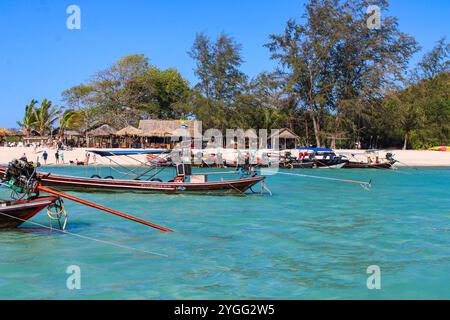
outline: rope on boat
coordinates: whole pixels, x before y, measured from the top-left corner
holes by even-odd
[[[403,162],[397,160],[397,164],[398,163],[408,168],[410,168],[417,171],[419,170],[418,168],[411,166]]]
[[[48,216],[50,220],[50,225],[52,229],[53,224],[52,223],[53,221],[57,221],[61,230],[65,230],[67,226],[68,220],[68,215],[66,210],[65,209],[64,203],[62,199],[58,198],[56,202],[52,204],[47,207],[47,216]],[[62,224],[61,220],[63,220]]]
[[[120,244],[108,241],[98,239],[69,232],[65,230],[54,229],[49,227],[42,224],[31,221],[26,220],[0,212],[0,215],[26,223],[41,227],[47,230],[54,231],[64,234],[79,238],[96,242],[113,246],[120,248],[134,251],[147,254],[154,255],[162,257],[168,257],[168,255],[153,252],[145,250],[138,249]]]
[[[295,176],[308,178],[315,179],[340,182],[355,184],[359,185],[364,189],[369,191],[372,185],[371,181],[367,182],[359,181],[355,180],[337,179],[338,178],[323,177],[310,175],[298,174],[289,173],[277,172],[278,174],[285,175]]]

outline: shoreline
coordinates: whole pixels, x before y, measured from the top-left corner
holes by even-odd
[[[86,148],[74,149],[70,151],[63,151],[65,164],[59,163],[58,165],[55,160],[55,149],[47,148],[48,158],[47,165],[42,162],[42,149],[38,149],[37,154],[34,148],[30,147],[0,147],[0,164],[5,165],[14,159],[19,159],[24,153],[30,161],[36,161],[39,157],[39,162],[41,162],[42,167],[49,166],[55,167],[56,166],[60,167],[75,166],[68,163],[71,161],[85,161],[86,153]],[[427,151],[399,150],[390,150],[388,151],[380,151],[380,156],[384,157],[387,152],[394,154],[399,163],[396,164],[397,167],[450,167],[450,152]],[[97,156],[95,158],[95,164],[91,155],[89,166],[116,166],[120,165],[127,166],[135,166],[139,164],[126,157],[122,156],[115,157],[116,164],[108,159]],[[336,154],[345,155],[353,161],[366,161],[367,157],[364,150],[335,150]],[[235,160],[237,154],[235,150],[224,150],[223,154],[223,158],[227,160]],[[132,157],[142,161],[146,161],[146,155],[137,155]],[[292,154],[296,157],[297,150],[291,150]],[[203,152],[208,152],[206,148]],[[214,153],[214,150],[209,151]]]

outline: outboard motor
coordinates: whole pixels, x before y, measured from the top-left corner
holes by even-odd
[[[34,163],[15,159],[9,163],[4,176],[3,182],[16,192],[20,194],[29,194],[34,193],[37,182],[36,167]]]
[[[393,157],[396,156],[391,153],[387,153],[386,155],[386,159],[392,164],[396,164],[394,163],[399,162]]]

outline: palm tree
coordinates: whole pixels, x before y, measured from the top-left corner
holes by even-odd
[[[62,107],[58,112],[59,131],[60,137],[61,139],[62,137],[63,139],[65,130],[69,128],[73,128],[73,126],[77,127],[79,126],[82,119],[80,112],[74,110],[70,110],[70,109],[63,112],[62,111]]]
[[[36,130],[39,132],[40,136],[45,136],[46,132],[50,131],[53,127],[53,123],[57,120],[57,114],[56,107],[52,107],[52,102],[44,99],[41,104],[40,108],[35,108],[34,115],[36,120],[35,125]]]
[[[33,99],[30,103],[30,104],[26,105],[25,110],[25,114],[23,120],[24,121],[17,121],[17,124],[25,130],[26,137],[29,137],[34,126],[36,122],[35,111],[35,105],[39,102]]]

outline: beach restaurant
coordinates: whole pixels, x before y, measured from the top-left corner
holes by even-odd
[[[193,141],[195,137],[201,137],[202,134],[201,129],[201,124],[199,121],[191,120],[141,120],[139,123],[139,130],[141,130],[142,144],[150,148],[171,148],[180,141],[172,142],[172,136],[179,136],[181,141],[184,133],[188,134],[192,141]]]
[[[140,120],[138,129],[130,125],[118,131],[114,128],[105,124],[95,129],[88,132],[90,147],[103,148],[173,148],[178,141],[172,142],[173,135],[180,136],[180,141],[184,131],[188,133],[193,140],[196,134],[194,130],[199,130],[200,126],[198,121],[188,120]],[[200,130],[196,136],[201,136]]]

